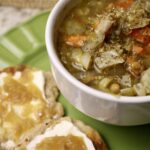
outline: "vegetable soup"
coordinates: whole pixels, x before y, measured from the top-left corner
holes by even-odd
[[[59,56],[63,64],[72,75],[85,84],[96,89],[113,94],[121,95],[126,96],[141,96],[150,95],[150,0],[146,0],[88,0],[84,0],[70,11],[66,17],[63,21],[58,31],[57,48]]]

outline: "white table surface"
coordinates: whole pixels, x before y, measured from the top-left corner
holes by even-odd
[[[0,6],[0,35],[4,34],[6,32],[17,25],[27,20],[40,12],[42,10],[36,9],[21,9],[12,7],[8,7]]]

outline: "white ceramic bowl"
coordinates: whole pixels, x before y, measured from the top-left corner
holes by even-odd
[[[46,31],[46,43],[49,56],[52,66],[53,74],[55,78],[57,84],[59,88],[62,93],[68,100],[71,103],[78,109],[85,114],[103,122],[118,125],[138,125],[143,124],[150,123],[150,96],[137,97],[133,97],[115,96],[96,90],[85,85],[72,76],[64,67],[59,59],[57,55],[56,43],[57,35],[57,30],[60,24],[69,10],[82,0],[75,0],[77,1],[69,0],[59,0],[59,1],[54,8],[50,14],[47,24]]]

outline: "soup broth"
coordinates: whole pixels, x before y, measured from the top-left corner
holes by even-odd
[[[67,69],[72,75],[85,84],[98,90],[114,94],[126,96],[141,96],[150,95],[150,2],[143,0],[84,0],[70,11],[61,24],[58,33],[57,48],[59,56],[62,62]]]

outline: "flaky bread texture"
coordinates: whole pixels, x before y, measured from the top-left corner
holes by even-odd
[[[84,132],[87,136],[87,137],[91,139],[93,143],[96,150],[107,150],[106,147],[106,146],[102,138],[98,132],[89,126],[84,124],[83,122],[78,120],[75,120],[73,121],[76,126],[80,129],[80,131]]]
[[[49,105],[49,106],[53,113],[52,115],[52,119],[56,119],[62,117],[64,114],[64,110],[62,105],[58,102],[57,103],[57,99],[60,93],[58,89],[54,79],[51,72],[49,71],[47,72],[43,72],[43,74],[45,81],[44,89],[46,100]],[[22,72],[26,69],[37,70],[37,69],[29,67],[30,66],[22,65],[17,65],[19,66],[14,66],[2,69],[0,69],[0,73],[5,73],[3,72],[7,73],[14,74],[18,71]]]
[[[38,128],[33,128],[35,129],[31,131],[31,129],[26,135],[25,134],[23,138],[15,149],[16,150],[26,150],[26,148],[25,148],[27,144],[31,141],[32,141],[33,138],[39,135],[44,133],[46,129],[51,127],[52,128],[57,124],[58,124],[63,121],[66,120],[71,122],[82,132],[92,141],[94,146],[96,150],[107,150],[106,147],[106,146],[103,140],[97,131],[90,127],[91,126],[86,125],[82,122],[78,120],[74,120],[69,117],[63,117],[65,118],[61,118],[56,120],[48,120],[44,123],[38,126]]]
[[[45,82],[45,95],[50,107],[50,109],[54,109],[53,110],[54,115],[53,115],[52,119],[56,119],[62,117],[64,114],[64,109],[62,105],[62,103],[61,105],[58,101],[57,103],[57,99],[59,95],[59,91],[54,80],[51,72],[50,71],[48,72],[44,72]]]
[[[57,119],[63,116],[64,114],[64,110],[62,105],[58,102],[57,103],[57,99],[60,93],[57,87],[52,75],[50,71],[48,72],[43,72],[44,80],[45,80],[44,89],[45,100],[47,103],[49,107],[51,114],[49,114],[49,118],[48,120],[44,120],[44,122],[40,124],[38,124],[32,129],[30,129],[22,135],[21,136],[16,144],[18,145],[22,141],[29,139],[31,139],[41,131],[45,129],[45,126],[43,125],[48,124],[46,123],[51,121],[49,120]],[[21,65],[17,65],[19,66],[7,67],[9,68],[0,69],[0,74],[2,73],[6,73],[14,75],[17,71],[22,72],[26,70],[27,69],[35,71],[39,71],[36,69],[28,67],[30,66]],[[1,142],[0,140],[0,150],[3,149],[1,150],[5,149],[1,147]],[[11,149],[6,149],[9,150],[14,150],[14,148],[9,148]],[[2,142],[6,142],[4,141],[2,141]],[[27,139],[25,138],[28,137]]]

